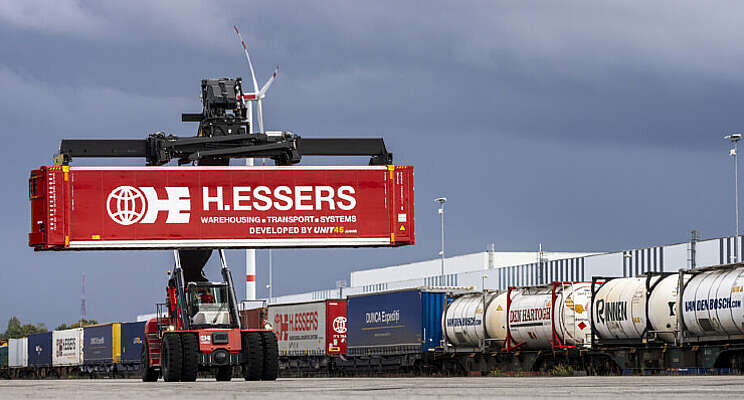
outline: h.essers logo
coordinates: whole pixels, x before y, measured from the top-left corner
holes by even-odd
[[[329,186],[278,186],[272,189],[266,186],[248,187],[237,186],[229,188],[217,187],[202,187],[202,203],[203,211],[266,211],[270,210],[287,211],[353,210],[356,206],[355,189],[349,185],[336,188]],[[137,187],[124,185],[114,188],[108,196],[106,206],[109,217],[115,222],[121,225],[131,225],[137,223],[154,223],[160,211],[167,211],[166,223],[189,223],[191,212],[191,201],[189,187],[165,187],[166,199],[160,199],[154,187]],[[228,191],[232,190],[232,197]]]
[[[333,330],[337,333],[342,334],[346,333],[347,329],[346,328],[346,324],[347,320],[346,317],[340,316],[339,316],[334,319],[332,324],[333,328]]]
[[[160,210],[169,212],[165,223],[189,223],[191,205],[188,187],[166,187],[167,199],[159,199],[154,187],[147,187],[119,186],[112,190],[107,199],[107,212],[111,219],[121,225],[131,225],[138,222],[145,223],[154,223]]]

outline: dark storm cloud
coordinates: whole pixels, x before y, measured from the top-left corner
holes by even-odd
[[[80,272],[88,274],[89,315],[100,320],[129,319],[162,300],[162,286],[169,263],[168,252],[126,252],[35,254],[26,247],[28,212],[25,181],[30,169],[48,162],[62,137],[139,138],[158,129],[186,136],[194,133],[194,125],[179,123],[180,112],[199,111],[198,82],[205,77],[247,75],[247,68],[231,26],[238,24],[253,55],[259,81],[265,81],[275,63],[281,66],[279,81],[272,88],[265,105],[266,126],[310,136],[383,136],[398,162],[416,164],[417,246],[399,249],[285,250],[274,252],[276,294],[330,287],[351,270],[436,257],[440,232],[433,197],[447,194],[447,253],[456,254],[483,250],[492,241],[501,250],[531,250],[541,241],[549,250],[610,250],[685,240],[688,230],[696,227],[707,237],[731,232],[730,162],[722,135],[744,126],[742,114],[744,75],[744,32],[739,27],[744,7],[736,2],[699,3],[695,2],[408,2],[184,2],[0,1],[0,119],[3,129],[4,176],[10,185],[0,203],[4,223],[0,228],[5,258],[3,276],[14,285],[0,295],[0,322],[15,313],[52,324],[77,318]],[[266,253],[259,252],[258,293],[265,297]],[[235,270],[242,271],[240,251],[229,252]]]

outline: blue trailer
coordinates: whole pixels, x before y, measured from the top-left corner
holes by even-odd
[[[44,332],[42,333],[33,334],[28,336],[27,346],[28,352],[28,367],[52,367],[52,332]]]
[[[84,371],[90,373],[115,373],[121,357],[121,323],[108,323],[105,324],[84,327],[83,356]]]
[[[347,304],[347,355],[352,356],[398,355],[427,353],[440,347],[442,338],[441,318],[448,296],[444,291],[425,289],[405,289],[405,290],[350,296]]]
[[[144,332],[146,321],[140,322],[130,322],[121,324],[121,365],[124,370],[135,370],[139,367],[142,345],[145,341],[145,334]]]

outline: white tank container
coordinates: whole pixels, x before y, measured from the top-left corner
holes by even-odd
[[[74,366],[81,365],[83,361],[83,328],[72,329],[57,331],[53,331],[52,336],[52,366]]]
[[[443,315],[442,322],[442,327],[445,333],[447,341],[456,346],[470,346],[475,347],[480,346],[481,342],[485,339],[486,333],[483,323],[484,317],[484,297],[487,304],[496,294],[487,292],[488,293],[472,293],[459,296],[448,305]]]
[[[9,367],[14,368],[20,368],[28,366],[28,353],[27,346],[28,348],[27,338],[12,339],[11,337],[8,342],[8,347]]]
[[[744,268],[737,268],[716,270],[700,273],[692,276],[684,288],[682,300],[682,315],[686,328],[691,335],[701,337],[724,337],[744,334]]]
[[[647,324],[646,317],[646,277],[632,277],[630,278],[620,278],[612,279],[601,285],[594,296],[592,307],[594,326],[598,337],[602,339],[641,339]],[[650,284],[657,282],[660,276],[653,276]]]
[[[512,341],[511,345],[521,345],[525,348],[553,348],[553,338],[554,326],[556,336],[563,345],[576,346],[590,345],[591,339],[590,317],[589,312],[591,297],[591,284],[583,283],[575,283],[557,284],[555,291],[555,302],[553,302],[553,290],[552,285],[538,288],[523,288],[511,290],[511,302],[508,309],[508,328]]]
[[[674,274],[663,278],[654,287],[648,299],[648,316],[649,322],[653,331],[657,332],[657,336],[662,340],[670,343],[675,341],[676,337],[675,332],[678,332],[679,323],[678,319],[679,313],[677,309],[679,274]],[[688,274],[684,278],[686,283],[689,278]]]
[[[486,330],[488,338],[503,342],[506,340],[507,332],[506,324],[507,292],[503,292],[488,302],[487,305],[485,318]]]

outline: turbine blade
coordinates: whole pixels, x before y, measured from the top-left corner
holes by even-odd
[[[252,81],[253,85],[253,92],[256,93],[258,92],[258,85],[255,76],[254,70],[251,59],[244,40],[238,29],[236,25],[234,25],[234,29],[240,41],[244,51],[244,53],[248,62],[251,74]]]
[[[269,79],[263,86],[260,90],[258,94],[259,99],[260,98],[264,98],[269,88],[278,76],[278,64],[275,68],[275,70],[272,75]]]

